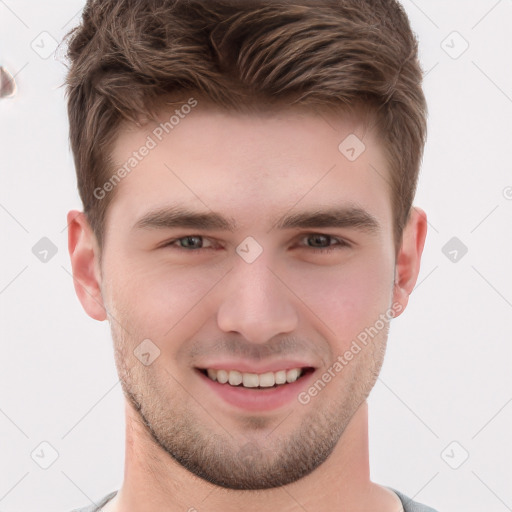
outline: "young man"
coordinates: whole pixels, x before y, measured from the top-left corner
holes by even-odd
[[[116,364],[126,401],[126,454],[123,487],[81,511],[138,512],[271,510],[292,511],[408,512],[433,511],[393,489],[371,482],[369,472],[367,399],[382,366],[390,321],[404,311],[417,279],[426,233],[426,213],[412,206],[426,133],[426,112],[416,42],[403,9],[395,0],[366,0],[276,2],[269,0],[100,0],[87,3],[81,25],[70,34],[68,80],[70,135],[84,212],[69,211],[69,249],[77,294],[88,316],[111,324]]]

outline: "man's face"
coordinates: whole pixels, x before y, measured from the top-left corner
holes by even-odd
[[[124,392],[143,419],[154,439],[168,454],[193,473],[215,484],[234,489],[264,489],[288,484],[308,474],[327,459],[356,410],[368,396],[382,365],[389,323],[381,320],[392,308],[395,264],[390,194],[383,152],[373,134],[344,119],[282,110],[278,115],[235,115],[198,105],[166,134],[153,125],[121,132],[112,156],[119,168],[144,145],[152,147],[117,187],[116,196],[109,209],[102,265],[102,296],[110,317],[117,366]],[[308,368],[297,381],[270,388],[246,388],[211,380],[203,371],[209,368],[260,374],[296,368]],[[337,146],[353,132],[367,147],[353,162]],[[361,349],[340,367],[332,365],[351,348],[362,332],[371,332],[366,344],[356,342]],[[225,223],[205,218],[184,220],[175,214],[185,209],[192,213],[225,218]],[[357,208],[342,222],[316,215]],[[138,222],[150,212],[168,210],[175,216],[160,215],[159,222]],[[315,392],[307,391],[322,377],[329,382]],[[162,122],[173,113],[162,112]]]

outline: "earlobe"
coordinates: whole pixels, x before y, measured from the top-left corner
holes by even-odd
[[[107,316],[101,293],[101,278],[99,268],[99,251],[95,236],[90,226],[84,213],[76,210],[72,210],[67,213],[68,229],[68,249],[71,261],[74,285],[77,296],[87,314],[94,319],[101,321],[105,320]]]
[[[407,305],[409,297],[413,290],[417,280],[420,269],[421,258],[425,242],[427,230],[427,219],[426,214],[422,209],[413,206],[409,220],[403,231],[402,244],[396,260],[395,277],[393,297],[393,301],[402,304],[401,313]]]

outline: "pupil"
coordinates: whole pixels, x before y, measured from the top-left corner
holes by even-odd
[[[201,246],[201,242],[200,237],[194,236],[187,236],[182,239],[182,246],[186,247],[187,248],[196,248]]]
[[[313,242],[313,245],[316,246],[320,245],[321,246],[325,246],[326,242],[328,246],[329,237],[325,235],[315,235],[310,238]]]

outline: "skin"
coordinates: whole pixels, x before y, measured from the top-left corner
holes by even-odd
[[[83,213],[75,210],[68,212],[70,254],[76,292],[89,317],[110,322],[115,351],[116,365],[126,398],[126,449],[124,482],[116,497],[102,509],[109,512],[220,511],[364,511],[399,512],[403,509],[396,494],[371,481],[369,471],[367,398],[383,364],[389,323],[305,406],[296,399],[272,411],[249,412],[224,402],[200,378],[193,368],[215,357],[237,358],[258,363],[296,357],[308,361],[320,377],[367,327],[395,305],[396,317],[404,310],[417,279],[427,229],[425,211],[414,207],[395,258],[390,190],[384,178],[388,172],[379,140],[355,119],[289,109],[252,115],[228,113],[201,101],[116,187],[115,198],[108,210],[105,242],[100,265],[98,244]],[[350,203],[362,207],[381,225],[377,233],[349,227],[276,229],[275,223],[285,215]],[[207,213],[214,211],[237,222],[234,232],[191,228],[131,229],[138,219],[154,206],[182,205]],[[126,126],[120,132],[112,154],[120,167],[155,128],[153,123],[142,127]],[[367,145],[365,151],[352,163],[338,149],[338,144],[353,132]],[[143,339],[150,339],[160,350],[160,356],[146,367],[132,353]],[[235,248],[250,235],[264,250],[250,265],[237,254]],[[316,245],[332,245],[330,253],[315,252]],[[195,236],[192,249],[183,247],[185,236]],[[316,239],[318,233],[333,237]],[[162,121],[170,116],[162,110]]]

